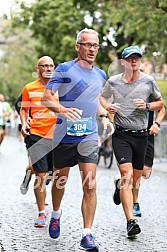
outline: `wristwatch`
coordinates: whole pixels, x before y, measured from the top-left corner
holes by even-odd
[[[153,122],[158,125],[159,128],[160,126],[160,125],[157,121]]]
[[[146,110],[149,110],[150,108],[150,103],[146,103]]]
[[[106,117],[107,119],[107,115],[105,114],[100,114],[99,117],[101,118]]]

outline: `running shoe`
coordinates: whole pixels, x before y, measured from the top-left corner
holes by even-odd
[[[55,239],[59,237],[60,235],[60,219],[62,214],[62,210],[61,213],[61,214],[59,218],[51,218],[49,226],[49,234],[51,238]]]
[[[142,216],[142,212],[141,214],[139,203],[134,203],[133,208],[133,215],[137,217],[141,217]]]
[[[31,175],[30,174],[26,174],[22,183],[20,187],[20,190],[21,194],[24,194],[22,195],[26,194],[29,188],[29,184],[31,180]]]
[[[47,179],[45,183],[45,185],[49,185],[49,184],[51,181],[51,179]]]
[[[45,227],[47,224],[46,220],[47,222],[47,218],[45,214],[44,213],[40,213],[37,219],[35,220],[34,225],[36,227]]]
[[[135,238],[140,234],[141,230],[139,226],[138,221],[136,219],[132,219],[128,221],[127,224],[127,234],[128,238],[134,239]]]
[[[88,235],[84,236],[83,237],[81,240],[80,244],[80,248],[81,250],[98,252],[99,251],[99,247],[97,245],[96,246],[94,242],[95,238],[92,234],[86,234]]]
[[[118,178],[118,175],[114,177],[115,191],[113,196],[113,200],[116,205],[119,205],[121,203],[120,194],[120,179],[121,181],[120,176]]]

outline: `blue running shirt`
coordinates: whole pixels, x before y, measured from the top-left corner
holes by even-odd
[[[47,89],[51,89],[54,92],[58,91],[59,100],[61,105],[65,107],[71,107],[83,110],[81,121],[73,123],[59,114],[57,120],[55,127],[53,140],[54,142],[71,143],[77,143],[82,141],[97,140],[98,138],[98,129],[96,120],[96,116],[98,105],[99,95],[106,78],[105,72],[95,66],[91,69],[84,68],[77,64],[77,63],[74,59],[73,61],[62,63],[58,65],[46,87]]]

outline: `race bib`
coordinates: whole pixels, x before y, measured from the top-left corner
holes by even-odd
[[[73,122],[68,119],[67,120],[67,135],[80,136],[87,135],[92,133],[92,117],[89,117],[85,118],[81,118],[81,120],[79,121]]]

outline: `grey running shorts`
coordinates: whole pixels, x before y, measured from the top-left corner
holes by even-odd
[[[59,143],[53,150],[53,163],[55,168],[73,167],[74,166],[80,162],[85,163],[93,163],[97,164],[98,158],[98,141],[85,141],[87,142],[73,143]]]

